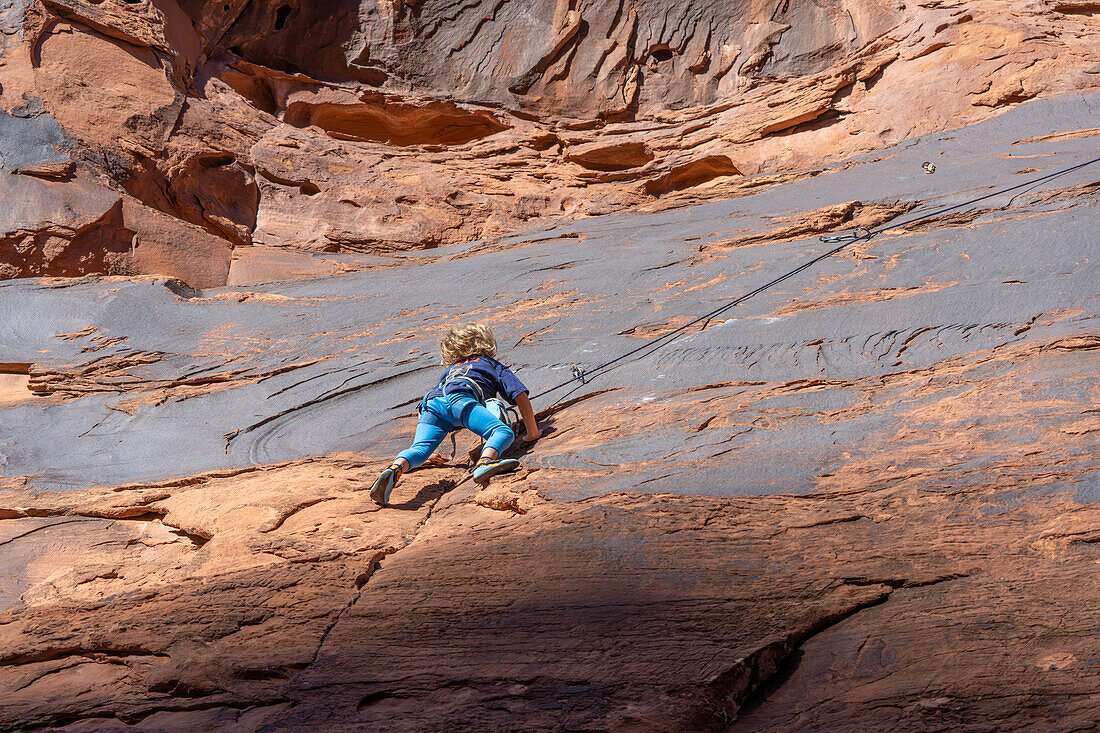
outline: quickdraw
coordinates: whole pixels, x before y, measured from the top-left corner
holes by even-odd
[[[823,235],[819,237],[820,241],[827,243],[832,243],[859,239],[871,236],[871,232],[865,227],[860,227],[852,232],[838,235]]]

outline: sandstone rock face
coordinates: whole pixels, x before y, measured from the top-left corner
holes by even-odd
[[[530,221],[557,222],[630,208],[655,210],[739,194],[742,175],[812,172],[838,160],[912,137],[973,123],[1028,99],[1095,89],[1099,59],[1088,2],[901,2],[874,0],[691,2],[556,0],[342,2],[162,0],[19,0],[0,9],[0,109],[54,135],[31,143],[34,161],[3,158],[4,171],[50,179],[54,198],[83,209],[84,187],[67,185],[71,176],[130,194],[140,205],[183,222],[153,257],[122,245],[129,223],[113,224],[118,234],[80,238],[56,266],[58,245],[19,245],[21,254],[6,257],[2,276],[131,272],[178,277],[193,286],[227,283],[232,250],[258,245],[251,262],[279,247],[329,253],[396,254],[502,235]],[[19,241],[44,223],[27,219],[0,236]],[[69,228],[60,212],[51,230]]]
[[[933,731],[1085,731],[1099,725],[1100,481],[1099,296],[1095,219],[1100,163],[1048,176],[1096,157],[1100,57],[1094,0],[684,0],[338,0],[12,0],[0,3],[0,721],[3,731]],[[496,328],[506,360],[535,393],[662,336],[663,343],[536,401],[543,439],[512,448],[523,468],[482,488],[469,482],[470,434],[443,464],[409,473],[383,509],[365,491],[415,427],[414,405],[436,377],[439,332],[473,318]],[[836,247],[817,238],[867,229],[875,233],[712,319],[698,317]],[[1008,186],[1011,191],[924,216]]]
[[[88,180],[65,185],[60,192],[54,185],[34,178],[25,179],[4,171],[0,184],[6,202],[0,227],[4,232],[0,245],[0,269],[6,277],[49,274],[68,275],[108,272],[121,273],[130,248],[130,239],[122,225],[121,198],[109,190]]]
[[[47,6],[120,43],[142,42],[159,58],[193,69],[207,96],[187,102],[161,159],[133,148],[127,184],[93,176],[78,140],[31,104],[5,123],[28,143],[1,147],[14,206],[5,221],[30,261],[48,277],[0,281],[0,731],[625,730],[638,731],[1083,731],[1097,726],[1100,460],[1100,303],[1094,229],[1100,166],[1096,158],[1098,94],[1028,101],[993,119],[806,170],[755,174],[721,149],[667,166],[660,143],[641,132],[575,146],[573,167],[616,191],[628,180],[640,209],[536,226],[486,239],[418,250],[417,231],[507,224],[493,194],[471,188],[454,199],[456,226],[429,197],[486,170],[474,161],[508,139],[532,156],[558,150],[572,130],[547,131],[500,108],[480,110],[510,127],[445,149],[346,139],[286,121],[282,98],[323,109],[378,67],[358,50],[359,77],[337,43],[304,73],[235,64],[237,76],[200,78],[213,38],[260,17],[263,5],[219,4],[194,25],[194,51],[170,41],[168,5],[115,4]],[[472,436],[461,433],[453,459],[407,474],[384,509],[367,498],[374,475],[411,437],[417,400],[436,380],[439,331],[476,317],[496,328],[504,358],[535,393],[666,334],[664,345],[536,400],[543,438],[513,448],[523,467],[481,489],[467,479]],[[780,277],[837,245],[817,238],[865,227],[876,232],[734,308],[672,335],[701,314]],[[188,277],[91,275],[97,250],[141,271],[190,268]],[[306,38],[365,32],[319,13]],[[467,110],[407,96],[400,114]],[[581,8],[572,47],[596,36]],[[411,23],[422,8],[399,4],[392,20]],[[274,32],[255,34],[254,54],[269,53]],[[274,24],[314,11],[287,4]],[[782,50],[789,65],[817,40]],[[226,237],[250,229],[253,246],[237,246]],[[535,220],[542,201],[518,201]],[[271,104],[254,108],[236,88]],[[535,80],[550,104],[555,86]]]

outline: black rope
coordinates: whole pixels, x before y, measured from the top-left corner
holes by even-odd
[[[806,270],[819,262],[840,252],[857,242],[869,240],[884,231],[925,221],[973,204],[1020,189],[1040,184],[1096,163],[1100,161],[1098,157],[1093,159],[1017,185],[996,191],[898,223],[890,223],[874,230],[862,229],[867,233],[849,238],[838,246],[805,262],[794,269],[704,314],[664,335],[655,338],[621,355],[588,370],[576,368],[572,377],[535,395],[531,399],[538,399],[579,380],[585,384],[625,360],[647,349],[653,348],[645,356],[668,344],[672,338],[699,323],[710,320],[755,296]],[[1010,206],[1016,197],[1009,200]]]

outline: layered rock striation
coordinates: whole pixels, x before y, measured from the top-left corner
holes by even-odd
[[[160,273],[198,287],[374,265],[370,258],[338,260],[293,252],[383,255],[398,263],[402,253],[501,235],[529,222],[554,222],[630,208],[656,210],[742,194],[745,174],[813,175],[825,164],[917,135],[974,123],[1024,100],[1097,88],[1100,58],[1087,2],[948,2],[701,0],[683,3],[495,0],[309,4],[290,0],[138,0],[17,0],[0,12],[0,127],[4,132],[1,186],[57,202],[43,211],[11,211],[0,232],[0,276]]]

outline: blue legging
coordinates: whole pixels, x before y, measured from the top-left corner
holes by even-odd
[[[413,445],[399,454],[397,458],[404,458],[412,468],[422,465],[450,432],[464,426],[476,433],[486,441],[486,448],[494,448],[500,456],[514,441],[514,432],[467,392],[453,392],[445,398],[439,397],[426,401],[417,425]]]

